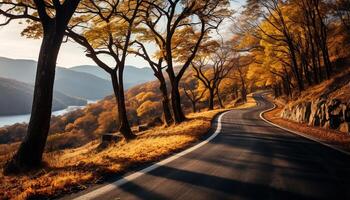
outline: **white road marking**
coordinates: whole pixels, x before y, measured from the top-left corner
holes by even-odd
[[[139,177],[150,172],[151,171],[156,169],[161,166],[163,166],[189,153],[199,148],[208,143],[213,139],[220,133],[222,128],[222,124],[221,122],[224,115],[230,111],[227,111],[223,113],[218,117],[218,124],[216,130],[210,137],[196,145],[179,153],[152,165],[146,168],[136,172],[132,174],[122,178],[114,182],[97,189],[81,196],[74,199],[75,200],[87,200],[96,198],[99,196],[109,192]]]
[[[277,127],[281,129],[289,132],[300,136],[312,141],[316,142],[322,145],[326,146],[335,150],[343,153],[350,156],[350,152],[346,151],[334,146],[323,142],[318,139],[300,132],[294,131],[276,124],[270,121],[263,117],[263,114],[267,112],[271,111],[276,108],[276,106],[275,104],[271,102],[273,104],[273,108],[271,108],[261,112],[259,116],[260,116],[261,119],[273,126]]]

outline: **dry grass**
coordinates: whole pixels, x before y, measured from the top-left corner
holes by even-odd
[[[275,102],[277,108],[272,111],[265,114],[266,118],[274,123],[293,130],[312,136],[321,141],[326,143],[346,150],[350,150],[350,137],[348,134],[340,132],[335,130],[327,129],[320,127],[314,127],[307,124],[299,123],[289,120],[280,118],[281,109],[288,103],[280,99],[273,100],[270,95],[270,100]],[[350,99],[350,68],[344,68],[344,70],[336,75],[330,79],[323,82],[317,85],[311,87],[301,93],[297,98],[289,102],[290,105],[296,105],[302,102],[310,101],[314,101],[322,96],[326,97],[328,99],[333,99],[335,98],[340,100],[343,102],[348,102]]]
[[[293,99],[292,104],[295,105],[302,102],[308,101],[312,101],[316,99],[322,97],[320,96],[325,95],[327,99],[329,98],[331,99],[336,98],[343,101],[343,102],[347,102],[350,98],[350,91],[349,93],[350,85],[350,67],[344,69],[341,73],[339,73],[330,79],[326,80],[321,83],[317,85],[315,85],[302,92],[300,95],[296,96],[297,99]]]
[[[243,104],[239,105],[235,107],[234,106],[234,101],[231,102],[229,107],[227,108],[236,109],[244,109],[251,108],[257,106],[257,104],[253,97],[253,93],[249,94],[247,96],[247,102]]]
[[[253,97],[253,94],[249,94],[248,96],[247,94],[247,102],[244,104],[240,105],[237,107],[235,108],[238,109],[245,109],[257,106],[257,104]]]
[[[0,199],[23,199],[45,197],[53,197],[64,194],[87,188],[89,185],[98,183],[102,181],[109,175],[114,174],[114,175],[123,173],[133,168],[152,162],[157,161],[187,147],[197,141],[210,130],[212,119],[219,113],[225,111],[225,109],[188,114],[188,121],[178,125],[174,125],[170,127],[157,127],[150,130],[139,133],[137,138],[129,143],[124,140],[101,149],[99,140],[95,140],[79,148],[56,151],[44,154],[44,159],[47,164],[42,170],[15,176],[5,176],[0,172]],[[256,104],[251,95],[247,104],[237,107],[237,109],[254,107]],[[19,144],[7,145],[7,151],[12,152]],[[3,162],[9,157],[0,157]]]
[[[276,106],[277,105],[276,109],[273,110],[264,114],[264,117],[270,121],[274,123],[292,130],[297,131],[316,138],[321,141],[326,143],[349,151],[350,149],[350,136],[344,133],[333,130],[317,127],[309,126],[306,124],[299,123],[284,119],[280,118],[280,114],[282,110],[282,104],[277,101],[275,101]],[[271,97],[270,96],[270,100],[273,101]]]
[[[13,153],[14,152],[18,149],[19,145],[19,144],[17,141],[16,143],[6,144],[0,144],[0,168],[1,168]]]
[[[102,150],[99,150],[99,141],[95,140],[79,148],[49,153],[44,154],[44,159],[48,165],[42,170],[21,175],[15,176],[4,176],[0,173],[0,199],[22,199],[53,196],[85,188],[89,185],[99,182],[109,174],[113,174],[125,172],[131,166],[138,166],[149,162],[156,161],[184,148],[195,142],[211,128],[211,121],[214,116],[224,110],[216,110],[188,115],[189,120],[179,125],[168,127],[158,127],[151,130],[140,133],[137,139],[127,143],[123,140],[117,143],[111,145]]]

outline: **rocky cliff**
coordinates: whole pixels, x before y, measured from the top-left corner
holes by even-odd
[[[317,126],[341,131],[342,132],[350,134],[350,70],[346,70],[348,71],[339,75],[334,78],[319,85],[313,87],[304,92],[299,98],[287,104],[284,108],[281,113],[282,118],[301,123],[306,123],[311,126]]]
[[[302,102],[294,105],[287,105],[283,110],[280,117],[287,119],[297,122],[302,123],[306,123],[312,126],[318,126],[338,130],[350,134],[350,102],[343,102],[338,99],[330,99],[318,98],[317,100],[311,101]]]

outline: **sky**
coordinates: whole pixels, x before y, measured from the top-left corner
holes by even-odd
[[[21,36],[20,34],[24,27],[24,25],[18,23],[18,21],[14,21],[6,26],[0,28],[0,57],[4,57],[16,59],[24,59],[37,60],[38,54],[40,48],[41,40],[31,39],[26,38]],[[84,49],[80,46],[72,42],[63,43],[59,54],[57,62],[58,66],[69,68],[74,66],[85,65],[95,65],[93,61],[85,56]],[[126,61],[126,65],[132,65],[136,67],[148,67],[148,63],[141,58],[136,57],[132,55],[129,55]],[[235,9],[239,8],[243,5],[245,0],[237,0],[231,2],[231,6]]]

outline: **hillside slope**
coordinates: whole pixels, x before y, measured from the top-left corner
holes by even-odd
[[[305,91],[297,98],[290,101],[283,109],[280,114],[282,118],[294,121],[295,122],[308,124],[310,126],[322,127],[324,128],[338,130],[346,133],[350,133],[350,68],[345,68],[344,71],[335,76],[329,80],[325,81],[322,83],[309,88]]]
[[[52,135],[47,149],[54,150],[65,148],[74,148],[85,144],[93,138],[97,138],[100,134],[107,133],[113,133],[117,131],[118,125],[116,121],[117,110],[114,96],[110,95],[101,100],[96,103],[87,105],[85,108],[61,116],[53,117],[51,120],[50,134]],[[162,97],[159,91],[159,81],[152,81],[132,87],[125,92],[127,114],[131,126],[135,128],[140,125],[152,126],[161,124],[160,120],[163,110],[161,101]],[[0,143],[11,143],[20,141],[25,134],[26,124],[16,124],[11,126],[0,128]],[[184,113],[188,114],[193,111],[191,101],[187,98],[182,89],[180,89],[181,101]],[[196,104],[197,111],[203,111],[208,109],[208,101],[205,96],[204,99]],[[228,108],[233,106],[233,96],[228,94],[222,97],[223,102]],[[191,82],[194,78],[191,73],[185,73],[181,85],[186,82]],[[217,108],[219,108],[219,104],[216,99]],[[221,94],[225,94],[223,90]]]
[[[13,115],[30,113],[31,111],[32,102],[34,87],[31,85],[14,80],[2,78],[0,78],[0,115]],[[76,98],[68,96],[60,92],[56,91],[54,93],[53,106],[53,110],[58,110],[63,109],[71,105],[76,105],[78,106],[87,104],[86,100]]]

